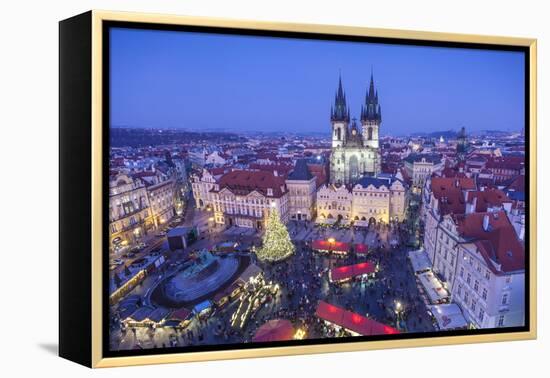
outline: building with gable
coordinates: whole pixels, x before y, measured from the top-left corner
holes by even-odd
[[[265,222],[270,210],[274,208],[278,210],[282,222],[286,223],[289,218],[289,197],[284,178],[279,176],[275,176],[272,172],[266,171],[234,170],[221,176],[214,184],[210,191],[215,223],[230,226],[236,226],[259,229],[265,229]]]
[[[316,198],[317,181],[316,177],[311,173],[306,159],[298,159],[295,166],[286,179],[286,185],[289,195],[289,207],[290,219],[295,220],[312,220],[315,218]]]

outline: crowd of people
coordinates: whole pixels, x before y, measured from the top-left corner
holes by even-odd
[[[368,229],[351,227],[353,237],[365,239],[369,236],[369,250],[367,254],[354,253],[353,248],[346,254],[338,255],[316,251],[311,246],[311,239],[327,232],[322,226],[315,226],[310,223],[299,223],[292,228],[294,236],[302,230],[312,231],[308,240],[295,240],[296,252],[285,260],[277,263],[271,263],[252,260],[262,268],[265,280],[278,283],[281,289],[251,314],[247,323],[243,328],[231,326],[231,316],[237,305],[229,304],[222,308],[214,308],[210,316],[197,318],[188,329],[175,329],[168,338],[170,346],[250,342],[259,327],[271,319],[287,319],[292,321],[296,329],[306,330],[308,338],[316,338],[350,336],[345,330],[332,327],[316,316],[316,309],[320,299],[364,315],[404,331],[422,331],[431,330],[431,326],[424,304],[416,286],[415,276],[407,260],[405,245],[410,236],[410,230],[405,223],[395,223],[371,225]],[[377,266],[377,271],[374,276],[354,278],[344,283],[334,283],[329,281],[328,272],[333,267],[355,264],[364,261],[369,261]],[[152,340],[156,330],[150,330]],[[396,311],[396,303],[400,303],[399,311]]]

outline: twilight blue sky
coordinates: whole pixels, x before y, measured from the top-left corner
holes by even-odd
[[[111,126],[202,129],[285,131],[330,131],[329,112],[332,104],[340,70],[352,116],[359,118],[360,107],[364,100],[372,66],[382,108],[383,121],[380,134],[404,135],[411,132],[449,130],[464,126],[470,131],[492,129],[521,131],[524,121],[524,58],[522,53],[493,51],[291,39],[243,36],[226,36],[211,34],[114,28],[111,32]]]

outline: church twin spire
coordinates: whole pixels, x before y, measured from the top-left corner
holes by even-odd
[[[361,112],[360,117],[361,121],[376,121],[381,122],[381,107],[378,101],[378,93],[374,85],[374,80],[372,71],[371,70],[370,84],[365,97],[365,103],[361,107]],[[350,109],[347,104],[346,95],[343,88],[341,75],[340,74],[338,88],[335,95],[335,100],[334,104],[331,108],[331,121],[349,122],[351,118],[350,115]]]
[[[376,121],[381,122],[381,107],[378,102],[378,93],[374,85],[373,73],[371,72],[370,85],[365,97],[365,103],[361,109],[361,121]]]
[[[347,105],[346,97],[345,93],[343,89],[341,76],[340,74],[338,89],[335,95],[335,103],[333,107],[331,107],[331,121],[340,121],[349,122],[350,118],[350,111]]]

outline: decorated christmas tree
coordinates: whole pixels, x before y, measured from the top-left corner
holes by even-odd
[[[294,247],[287,229],[285,225],[281,222],[278,211],[275,207],[272,207],[266,222],[266,230],[263,239],[262,245],[256,252],[258,258],[263,261],[273,262],[282,260],[294,253]]]

